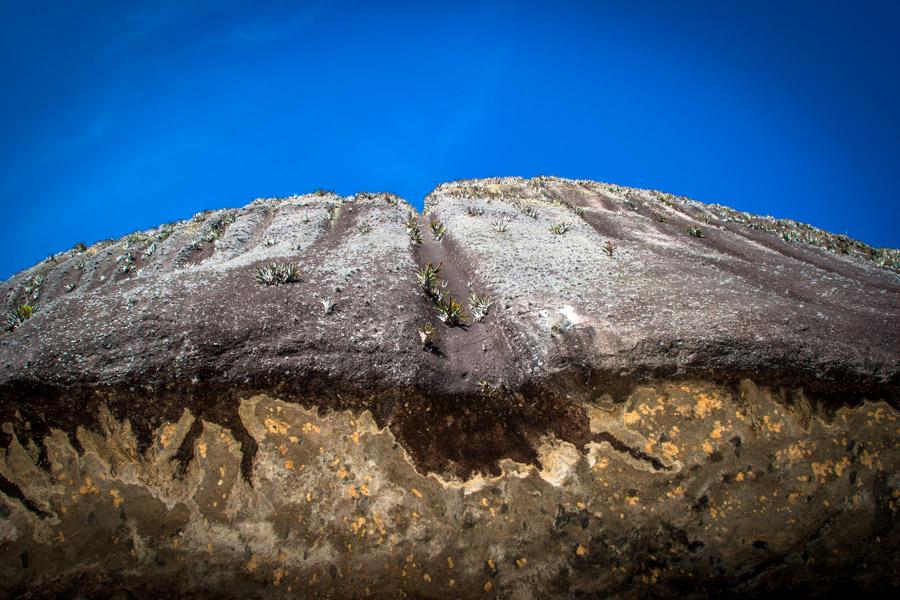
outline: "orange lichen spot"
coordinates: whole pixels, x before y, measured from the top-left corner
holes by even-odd
[[[359,444],[360,434],[358,431],[354,431],[352,435],[351,433],[350,439],[357,445]]]
[[[609,461],[608,457],[603,457],[599,459],[596,462],[593,467],[595,469],[604,469],[608,466],[609,462]]]
[[[666,495],[669,498],[679,498],[685,495],[685,488],[680,484],[667,492]]]
[[[588,550],[587,549],[583,544],[579,544],[576,549],[576,553],[579,557],[583,557],[587,555],[588,554]]]
[[[454,567],[454,562],[452,558],[453,557],[448,556],[447,558],[447,562],[448,568],[452,570]]]
[[[412,494],[419,498],[422,498],[423,496],[421,492],[416,488],[411,488],[411,490]]]
[[[496,570],[497,571],[495,562],[491,558],[487,559],[486,564],[490,570],[491,572],[496,573]]]
[[[483,591],[486,593],[490,592],[493,588],[493,583],[489,580],[484,583],[483,587]]]
[[[294,470],[294,464],[292,460],[289,459],[284,461],[284,466],[286,470]]]
[[[778,433],[782,433],[783,423],[778,421],[770,420],[770,416],[766,415],[763,418],[763,422],[766,428],[771,432]]]
[[[577,501],[575,506],[581,510],[585,510],[586,506],[586,504],[585,503],[581,501]]]
[[[290,442],[295,444],[299,443],[299,437],[297,436],[291,436],[288,438]]]
[[[346,488],[345,493],[345,497],[349,499],[354,499],[359,498],[360,495],[357,490],[356,486],[351,485]]]
[[[489,502],[487,498],[483,497],[481,500],[481,505],[486,508],[489,506]]]
[[[198,454],[204,459],[207,455],[207,444],[203,441],[202,440],[198,442],[197,447]]]
[[[284,567],[280,567],[273,572],[273,584],[275,587],[279,587],[282,581],[286,574]]]
[[[637,424],[641,419],[639,412],[635,411],[630,411],[625,414],[623,419],[626,426],[632,426]]]
[[[722,434],[725,430],[719,420],[715,420],[713,429],[710,434],[710,438],[717,440],[721,439]]]
[[[112,502],[115,507],[119,507],[122,503],[123,499],[117,489],[113,489],[109,491],[109,494],[112,498]]]
[[[632,506],[638,504],[639,500],[639,496],[635,495],[635,496],[626,495],[625,498],[626,503],[627,503]]]
[[[817,480],[821,483],[827,481],[829,475],[833,473],[833,462],[830,460],[822,462],[811,462],[811,469]]]
[[[714,449],[711,443],[708,440],[703,442],[702,447],[705,452],[709,455],[713,455]]]
[[[880,460],[877,452],[869,452],[868,450],[864,450],[860,456],[859,462],[863,465],[869,468],[874,469],[882,469],[882,464]]]
[[[515,562],[516,568],[520,569],[525,567],[527,563],[527,558],[525,557],[520,557],[515,560]]]
[[[364,516],[359,516],[352,522],[350,526],[351,530],[354,534],[359,534],[360,531],[364,531],[362,532],[365,533],[366,520]]]
[[[269,433],[274,434],[285,434],[289,431],[290,427],[289,423],[285,421],[281,421],[271,418],[264,419],[264,424]]]
[[[679,448],[673,443],[669,442],[664,442],[661,446],[661,450],[663,455],[665,459],[670,461],[676,459],[680,452]]]
[[[745,479],[745,474],[741,471],[739,471],[735,476],[735,481],[739,482],[743,482]]]
[[[257,558],[255,554],[253,554],[244,566],[245,570],[249,572],[255,572],[258,567],[258,562]]]
[[[177,430],[176,424],[171,423],[164,426],[160,435],[160,444],[163,448],[167,448],[172,440]]]
[[[359,490],[360,494],[366,497],[368,497],[370,493],[367,484],[364,483],[359,486]]]
[[[322,428],[310,422],[306,422],[302,427],[302,432],[307,434],[311,432],[320,433]]]

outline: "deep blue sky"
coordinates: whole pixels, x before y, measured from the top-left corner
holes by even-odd
[[[190,216],[201,209],[240,206],[257,197],[289,195],[324,187],[343,193],[392,190],[416,204],[440,181],[469,177],[547,174],[655,188],[765,214],[795,218],[881,246],[900,246],[900,34],[900,2],[698,2],[501,2],[494,4],[409,2],[386,8],[373,3],[267,3],[209,2],[27,2],[0,0],[0,202],[0,279],[79,241],[90,242]]]

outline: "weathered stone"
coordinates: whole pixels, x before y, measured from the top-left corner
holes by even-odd
[[[411,207],[390,194],[316,195],[255,202],[242,209],[203,213],[190,220],[57,256],[0,284],[8,311],[25,303],[38,307],[31,318],[0,338],[0,593],[11,596],[270,597],[481,597],[664,596],[723,593],[824,594],[835,590],[886,591],[900,584],[897,528],[900,336],[898,252],[873,248],[799,224],[762,218],[663,194],[590,182],[540,178],[472,180],[442,184],[427,198],[419,245],[406,231]],[[466,304],[471,292],[493,299],[485,319],[447,328],[416,280],[416,269],[428,262],[440,264],[446,292]],[[256,282],[256,269],[273,262],[299,264],[300,282],[269,286]],[[429,218],[447,226],[440,242],[431,238]],[[416,329],[426,323],[436,328],[424,345]]]

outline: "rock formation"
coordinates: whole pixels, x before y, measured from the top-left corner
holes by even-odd
[[[255,201],[242,209],[207,211],[191,219],[55,255],[0,285],[8,321],[0,343],[0,596],[166,597],[501,598],[681,596],[727,593],[822,595],[836,591],[885,592],[900,585],[898,404],[900,388],[900,252],[868,246],[800,223],[757,216],[666,194],[586,181],[503,178],[443,183],[427,197],[423,216],[393,194],[317,194]]]

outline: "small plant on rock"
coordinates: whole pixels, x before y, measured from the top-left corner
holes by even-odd
[[[522,213],[531,218],[536,219],[538,218],[538,211],[533,207],[526,207],[522,209]]]
[[[362,234],[366,234],[371,232],[372,228],[371,224],[367,223],[363,223],[357,226],[357,231]]]
[[[23,304],[8,312],[6,320],[6,326],[8,331],[12,331],[24,323],[33,316],[35,309],[32,305],[27,304]]]
[[[493,303],[493,302],[488,296],[480,296],[474,293],[472,293],[470,297],[470,311],[475,321],[480,322],[488,314],[489,310]]]
[[[445,234],[447,230],[445,225],[438,220],[432,217],[429,222],[429,225],[431,232],[432,237],[434,241],[441,241]]]
[[[603,247],[603,250],[606,255],[612,258],[617,247],[610,241],[606,241]]]
[[[423,324],[418,327],[417,330],[423,349],[430,349],[434,348],[434,342],[435,328],[430,324]]]
[[[693,226],[690,226],[685,229],[687,234],[693,237],[700,238],[704,238],[704,232],[702,228]]]
[[[438,290],[439,274],[442,267],[442,262],[435,266],[430,262],[417,271],[416,276],[421,287],[427,296],[433,297]]]
[[[414,215],[410,214],[406,222],[406,228],[411,241],[415,244],[422,244],[423,239],[420,227],[418,221]]]
[[[256,281],[264,285],[282,285],[300,281],[301,277],[301,273],[299,268],[296,264],[280,263],[271,263],[270,265],[264,266],[257,269],[255,277]]]
[[[330,297],[323,299],[319,302],[322,304],[324,314],[329,315],[332,313],[337,303]]]
[[[461,304],[448,295],[437,302],[437,309],[440,320],[447,326],[457,326],[463,324],[466,320],[462,310]]]
[[[491,227],[498,233],[503,233],[507,230],[509,222],[510,222],[508,217],[504,217],[491,222]]]
[[[569,223],[565,221],[560,222],[550,226],[549,231],[557,235],[562,235],[566,233],[571,227]]]
[[[484,211],[482,208],[470,205],[465,208],[465,213],[469,216],[479,216],[483,215]]]

